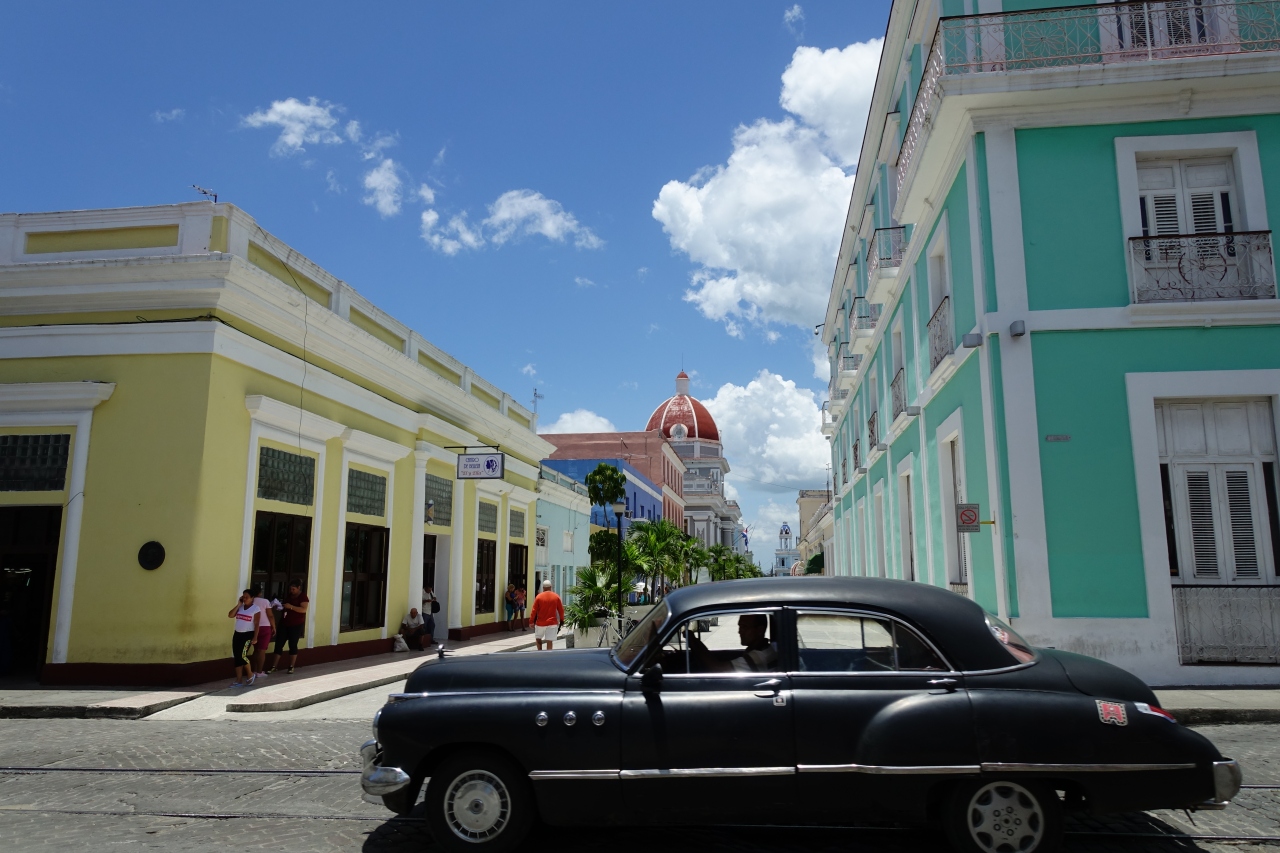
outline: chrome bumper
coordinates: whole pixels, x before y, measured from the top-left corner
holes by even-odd
[[[378,750],[377,740],[369,740],[362,745],[360,752],[362,762],[361,785],[367,799],[371,797],[379,798],[376,802],[381,802],[380,797],[401,790],[409,784],[411,780],[409,775],[401,769],[396,767],[381,766],[377,764]]]
[[[1242,782],[1242,773],[1237,760],[1225,760],[1212,763],[1214,786],[1214,801],[1224,805],[1228,803],[1234,798],[1241,788]]]

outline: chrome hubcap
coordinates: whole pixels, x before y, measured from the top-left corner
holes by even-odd
[[[482,770],[473,770],[464,773],[455,778],[448,788],[444,801],[445,817],[453,833],[461,839],[472,842],[482,842],[490,840],[502,832],[508,822],[510,814],[510,798],[508,790],[500,778],[490,772]]]
[[[1030,853],[1039,847],[1044,835],[1044,814],[1040,803],[1028,790],[1017,784],[1006,782],[996,782],[982,786],[970,800],[967,811],[967,822],[970,835],[980,849],[997,853]]]

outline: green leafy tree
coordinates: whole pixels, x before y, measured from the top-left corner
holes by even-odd
[[[588,545],[589,558],[591,563],[607,562],[612,565],[617,552],[617,537],[614,531],[607,528],[595,531],[590,535]]]
[[[602,462],[585,478],[589,499],[593,505],[599,505],[606,510],[604,514],[607,519],[607,507],[625,499],[626,479],[624,474],[615,466]],[[618,586],[621,586],[623,567],[615,560]],[[615,598],[616,606],[621,608],[621,599]],[[622,521],[619,517],[616,523],[621,526]]]
[[[632,525],[629,539],[637,544],[637,571],[647,579],[649,588],[656,591],[658,579],[669,579],[673,573],[673,568],[679,565],[679,547],[684,535],[682,531],[666,518],[653,521],[638,520]]]
[[[565,624],[576,630],[585,631],[593,625],[599,616],[616,608],[619,597],[619,591],[616,552],[616,539],[613,543],[613,553],[585,568],[579,570],[576,583],[568,591],[572,601],[566,608]],[[623,590],[633,588],[638,576],[632,570],[624,570],[621,577]],[[626,542],[624,546],[624,563],[632,566],[637,558],[634,543]]]

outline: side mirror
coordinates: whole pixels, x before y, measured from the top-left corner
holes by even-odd
[[[642,693],[657,693],[661,691],[663,679],[663,672],[661,664],[655,664],[643,672],[641,680]]]

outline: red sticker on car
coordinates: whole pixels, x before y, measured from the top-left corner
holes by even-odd
[[[1124,703],[1101,700],[1096,700],[1099,717],[1102,723],[1122,726],[1126,726],[1128,722],[1126,708]]]

